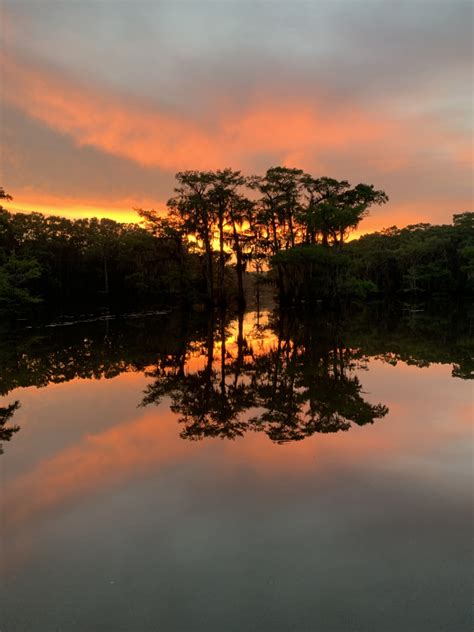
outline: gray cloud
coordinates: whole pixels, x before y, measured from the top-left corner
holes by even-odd
[[[224,92],[232,98],[246,98],[256,91],[313,93],[333,98],[371,100],[386,99],[388,94],[409,97],[412,90],[428,89],[436,94],[460,89],[467,98],[466,73],[472,65],[472,3],[457,0],[394,2],[371,0],[326,2],[126,2],[64,2],[18,3],[6,5],[12,16],[21,21],[26,34],[21,43],[27,50],[72,70],[159,100],[186,107],[186,101],[203,102]]]

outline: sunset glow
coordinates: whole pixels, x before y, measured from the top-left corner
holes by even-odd
[[[254,630],[261,632],[423,632],[472,630],[472,380],[474,376],[473,44],[474,4],[468,0],[2,0],[0,7],[0,572],[7,590],[0,591],[0,631],[51,632],[224,632]]]
[[[32,194],[26,191],[25,195],[21,193],[9,205],[10,211],[23,213],[38,212],[48,215],[56,215],[63,216],[73,219],[79,219],[92,217],[113,219],[117,221],[129,223],[136,223],[142,221],[134,209],[136,204],[140,207],[148,208],[152,206],[152,200],[143,200],[137,204],[137,200],[126,199],[122,200],[103,200],[79,199],[64,197],[58,197],[41,194]],[[165,213],[165,202],[156,206]]]
[[[394,14],[387,3],[344,4],[345,20],[353,17],[353,31],[348,38],[336,24],[340,6],[322,3],[310,8],[300,3],[291,10],[280,4],[273,17],[249,5],[241,16],[229,7],[203,6],[178,15],[170,5],[158,5],[131,18],[132,4],[121,4],[114,16],[100,12],[100,3],[87,5],[87,17],[102,37],[79,35],[74,25],[86,16],[81,6],[42,3],[41,7],[5,2],[2,11],[5,39],[1,49],[2,99],[4,130],[2,186],[14,197],[13,210],[55,213],[72,217],[109,217],[121,221],[138,221],[133,207],[162,208],[173,193],[173,173],[186,169],[214,169],[229,165],[251,175],[275,164],[300,167],[315,174],[373,183],[387,192],[391,203],[373,211],[373,217],[364,221],[357,234],[418,221],[449,223],[452,213],[470,209],[472,195],[471,97],[469,87],[470,55],[463,4],[443,17],[444,3],[438,11],[423,11],[420,4]],[[274,39],[262,28],[256,46],[253,71],[247,64],[247,53],[236,55],[251,23],[262,26],[268,19],[282,38]],[[302,40],[296,43],[280,25],[286,20],[300,28]],[[409,77],[400,76],[406,62],[406,47],[417,62]],[[378,19],[376,32],[366,28],[362,18],[372,10]],[[125,23],[130,30],[128,42],[119,50],[119,31]],[[405,32],[405,46],[397,45],[408,14],[414,32]],[[208,38],[208,23],[211,31],[234,34],[228,41],[215,34]],[[416,36],[416,25],[424,24],[423,42]],[[366,38],[367,51],[355,45],[361,35]],[[101,65],[90,65],[91,54],[100,55]],[[291,58],[282,58],[281,47],[293,52]],[[68,37],[74,37],[75,45],[63,50]],[[382,41],[386,44],[373,55],[370,49]],[[333,29],[331,41],[324,35],[328,24]],[[308,20],[312,27],[311,34],[303,26]],[[132,44],[140,33],[139,46]],[[329,59],[333,72],[326,72]]]

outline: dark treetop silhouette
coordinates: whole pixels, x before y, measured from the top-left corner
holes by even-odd
[[[2,441],[10,441],[14,433],[18,432],[20,426],[16,425],[10,425],[9,423],[12,417],[15,412],[20,406],[19,401],[16,401],[4,407],[0,407],[0,454],[3,454],[3,450]]]

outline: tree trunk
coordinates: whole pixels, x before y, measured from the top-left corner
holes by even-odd
[[[182,301],[185,299],[186,295],[185,277],[184,264],[184,253],[182,239],[178,237],[175,240],[175,250],[177,255],[179,270],[180,299]]]
[[[258,321],[260,309],[260,284],[261,278],[260,276],[261,272],[260,265],[258,262],[256,265],[256,296],[257,318]]]
[[[206,404],[209,402],[211,391],[211,383],[214,354],[214,313],[211,309],[208,319],[206,347],[207,353],[206,365],[203,372],[204,382],[203,403]]]
[[[205,249],[206,279],[207,293],[209,301],[212,303],[214,302],[213,270],[212,247],[208,235],[205,235],[204,239]]]
[[[289,219],[290,239],[291,247],[294,248],[295,244],[295,240],[293,222],[292,216],[290,213],[289,218]]]
[[[236,269],[238,288],[238,302],[240,307],[245,306],[245,301],[243,281],[244,266],[243,262],[242,251],[240,244],[240,241],[236,224],[233,218],[232,221],[232,227],[233,231],[234,245],[236,257]]]
[[[275,219],[272,215],[272,219],[271,221],[273,237],[274,249],[274,254],[278,254],[279,247],[277,235],[277,231]]]
[[[221,353],[221,397],[224,402],[226,395],[226,367],[225,363],[226,353],[225,327],[225,312],[223,308],[220,315],[220,331]]]
[[[238,327],[237,348],[238,350],[237,355],[237,359],[235,364],[234,383],[233,387],[235,392],[237,388],[240,375],[243,366],[244,358],[244,340],[243,329],[244,311],[239,309],[238,318]]]
[[[244,267],[241,258],[240,252],[237,256],[236,269],[238,285],[238,302],[241,307],[245,305],[245,299],[243,281],[243,277]]]
[[[219,227],[219,300],[222,305],[225,304],[225,261],[224,244],[224,240],[223,217],[221,212],[219,215],[218,229]]]

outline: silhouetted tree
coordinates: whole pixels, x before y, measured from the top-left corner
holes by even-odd
[[[0,454],[3,454],[2,441],[10,441],[13,435],[20,430],[19,425],[7,425],[13,415],[20,406],[19,400],[14,402],[15,403],[10,404],[5,407],[0,407]]]
[[[198,246],[203,246],[205,259],[205,274],[208,299],[213,303],[214,297],[214,250],[213,245],[215,225],[215,217],[209,196],[213,181],[211,172],[187,171],[175,174],[179,185],[175,190],[176,195],[168,201],[169,215],[171,219],[180,223],[183,231],[187,236],[195,239]]]

